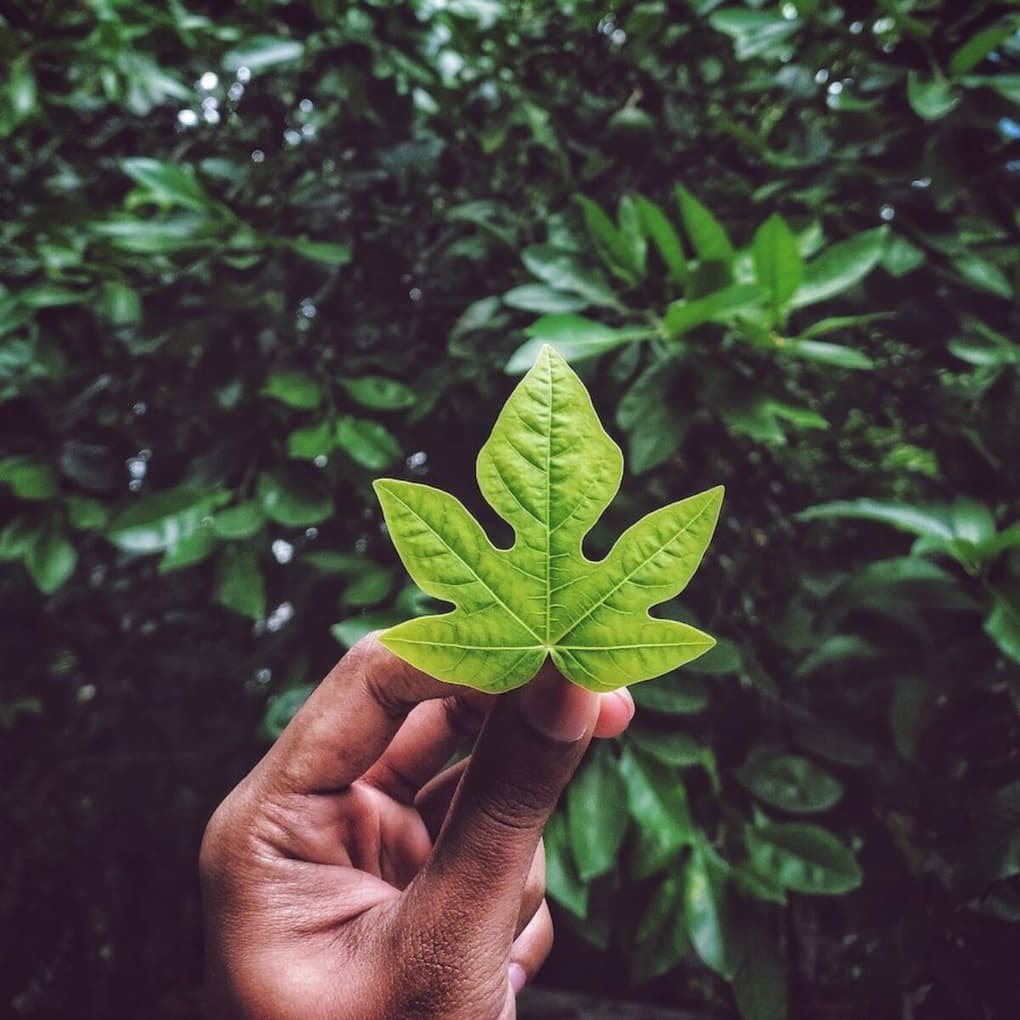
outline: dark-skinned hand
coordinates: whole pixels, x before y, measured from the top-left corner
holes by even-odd
[[[516,994],[541,966],[552,945],[552,925],[544,894],[543,826],[592,739],[621,734],[634,714],[633,702],[625,690],[598,696],[568,683],[549,665],[525,688],[497,698],[439,682],[394,657],[371,635],[352,649],[318,687],[270,751],[217,809],[206,830],[201,859],[207,950],[207,991],[210,1016],[259,1020],[513,1020]],[[451,756],[482,727],[470,757],[444,770]]]

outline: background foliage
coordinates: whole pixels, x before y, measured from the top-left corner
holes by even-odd
[[[928,0],[620,3],[421,0],[406,4],[252,0],[226,15],[209,3],[39,2],[4,7],[0,133],[4,137],[0,373],[3,644],[2,745],[2,1001],[19,1016],[195,1015],[200,956],[194,862],[204,819],[342,649],[367,629],[431,609],[400,572],[369,487],[379,473],[425,479],[454,491],[499,535],[473,487],[473,458],[498,404],[545,339],[574,361],[627,452],[630,475],[605,524],[608,537],[652,507],[721,482],[729,491],[713,553],[683,600],[683,615],[725,639],[693,669],[634,690],[643,710],[631,735],[592,754],[546,837],[561,940],[547,977],[561,984],[744,1017],[1007,1017],[1020,938],[1020,495],[1017,326],[1020,51],[1017,4]]]

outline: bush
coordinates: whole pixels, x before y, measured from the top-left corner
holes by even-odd
[[[587,2],[516,6],[490,0],[249,3],[225,17],[210,4],[49,3],[6,12],[5,219],[5,289],[0,290],[4,648],[11,670],[2,699],[6,868],[3,996],[20,1016],[194,1015],[200,969],[194,860],[203,820],[341,651],[366,630],[434,608],[408,583],[385,536],[369,483],[382,473],[425,478],[455,492],[499,536],[474,487],[473,458],[497,407],[542,340],[573,360],[628,455],[629,476],[605,526],[610,536],[650,508],[722,481],[729,491],[712,557],[684,598],[684,616],[723,636],[718,649],[675,677],[635,688],[640,721],[622,743],[593,752],[548,831],[549,880],[567,938],[549,973],[563,984],[703,1008],[735,1004],[744,1017],[1009,1015],[1020,895],[1020,514],[1017,315],[1020,58],[1016,16],[995,3],[627,3],[611,14]]]

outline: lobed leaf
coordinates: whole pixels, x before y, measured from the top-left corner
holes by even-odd
[[[439,679],[501,693],[527,683],[548,657],[569,680],[595,691],[607,691],[673,670],[713,647],[714,639],[686,624],[650,617],[650,608],[681,593],[699,564],[713,532],[722,499],[721,486],[653,512],[627,530],[602,561],[588,560],[581,543],[619,489],[624,463],[619,449],[603,429],[582,383],[563,359],[548,345],[506,403],[478,458],[477,473],[482,496],[515,531],[515,541],[508,550],[494,547],[477,522],[455,497],[426,485],[384,478],[374,483],[390,534],[409,573],[422,590],[457,607],[447,614],[411,620],[387,631],[380,640],[398,655]]]

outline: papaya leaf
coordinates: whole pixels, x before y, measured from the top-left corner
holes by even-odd
[[[514,530],[517,538],[508,550],[494,547],[478,523],[453,495],[416,483],[381,478],[375,484],[389,532],[409,573],[422,590],[457,607],[447,614],[414,619],[387,630],[379,639],[398,656],[442,680],[499,693],[527,684],[548,656],[566,678],[593,691],[607,691],[670,671],[709,650],[716,643],[710,636],[682,623],[651,618],[648,609],[679,594],[693,575],[711,539],[723,497],[720,486],[652,512],[626,531],[603,561],[590,561],[582,553],[582,541],[619,489],[623,467],[622,453],[602,427],[582,382],[559,354],[547,345],[506,403],[477,461],[478,484],[487,501]]]

